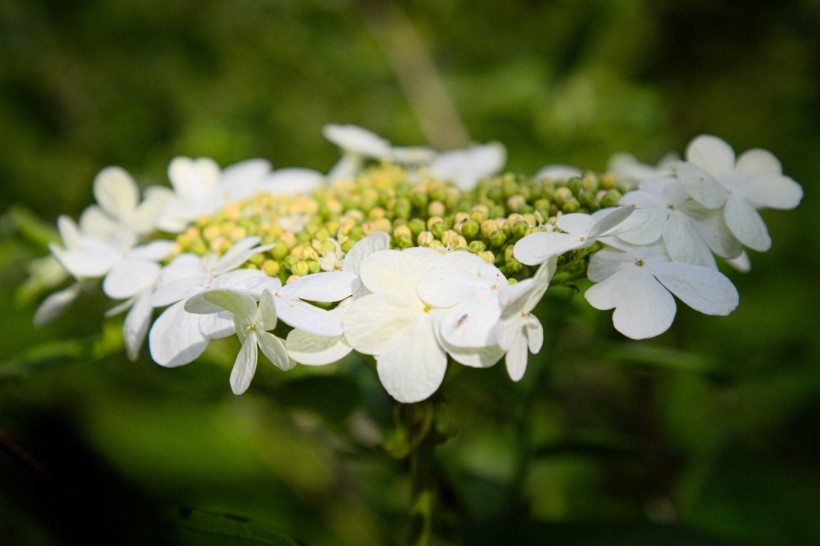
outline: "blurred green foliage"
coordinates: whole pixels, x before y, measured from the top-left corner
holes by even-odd
[[[75,217],[91,202],[91,180],[104,165],[121,164],[143,184],[164,183],[166,163],[175,155],[212,156],[223,165],[251,157],[268,157],[277,167],[304,166],[327,171],[338,152],[320,136],[322,124],[358,123],[400,144],[419,144],[431,136],[417,99],[427,90],[408,88],[396,70],[405,55],[390,37],[413,36],[428,54],[472,140],[505,142],[511,170],[530,173],[546,163],[567,163],[600,170],[613,152],[628,151],[651,163],[703,131],[723,137],[739,151],[758,146],[773,151],[806,192],[797,211],[766,213],[775,248],[755,256],[749,275],[727,271],[741,292],[741,307],[729,318],[704,317],[681,307],[672,331],[649,343],[629,344],[611,330],[608,313],[595,312],[570,293],[552,294],[541,308],[551,350],[533,359],[522,383],[512,385],[501,366],[483,371],[451,367],[444,390],[459,434],[439,449],[437,532],[441,544],[622,544],[816,544],[820,539],[816,507],[820,498],[820,390],[818,321],[820,118],[820,3],[814,0],[751,1],[729,0],[465,1],[239,0],[231,1],[14,0],[0,4],[0,332],[0,426],[6,454],[0,455],[0,525],[3,544],[72,544],[103,536],[107,543],[288,544],[287,535],[311,545],[400,543],[406,529],[409,487],[405,462],[392,460],[378,445],[391,430],[391,406],[367,361],[353,359],[321,369],[260,370],[248,394],[235,398],[228,389],[231,343],[213,347],[201,361],[175,371],[124,359],[116,323],[103,324],[103,299],[90,297],[57,322],[39,330],[31,324],[35,303],[15,299],[29,260],[47,253],[48,226],[63,212]],[[21,447],[42,466],[25,464]]]

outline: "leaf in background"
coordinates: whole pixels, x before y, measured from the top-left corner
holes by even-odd
[[[27,208],[19,205],[12,205],[2,219],[2,222],[9,227],[11,231],[19,233],[25,241],[27,241],[35,246],[44,253],[48,251],[48,244],[54,242],[59,242],[60,238],[57,229],[53,224],[48,222],[37,216]]]
[[[619,344],[611,345],[604,348],[604,353],[608,358],[627,363],[631,363],[660,368],[701,374],[722,376],[725,372],[721,368],[719,361],[715,357],[699,354],[648,342],[624,342]]]
[[[188,509],[167,510],[157,522],[149,522],[141,531],[148,543],[156,543],[183,546],[300,546],[299,542],[280,533],[234,516],[217,514]]]

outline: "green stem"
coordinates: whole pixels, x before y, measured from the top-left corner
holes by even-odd
[[[435,442],[428,435],[416,448],[411,454],[410,461],[412,481],[411,498],[411,523],[408,544],[412,546],[427,546],[431,545],[434,495]]]

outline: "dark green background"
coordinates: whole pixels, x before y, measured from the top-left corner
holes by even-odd
[[[433,97],[421,78],[402,87],[392,59],[411,63],[400,38],[413,35],[425,46],[471,139],[506,143],[511,171],[530,173],[553,161],[601,171],[612,153],[626,150],[651,163],[703,132],[719,135],[740,151],[756,146],[771,150],[805,190],[805,199],[796,211],[765,211],[774,243],[771,252],[753,256],[749,275],[726,270],[741,292],[741,306],[728,318],[705,317],[682,307],[672,331],[655,340],[630,345],[613,332],[607,316],[564,294],[553,294],[541,309],[553,357],[533,357],[525,380],[513,385],[502,370],[454,369],[443,390],[459,433],[438,452],[443,471],[436,520],[440,544],[814,544],[820,541],[820,466],[818,342],[818,181],[820,166],[820,3],[812,0],[749,1],[492,1],[436,0],[387,2],[320,1],[11,0],[0,5],[0,429],[42,463],[52,478],[43,478],[0,452],[0,542],[7,544],[70,544],[98,534],[112,544],[170,537],[187,512],[165,528],[158,510],[182,507],[246,518],[252,527],[274,529],[313,545],[399,543],[405,531],[408,487],[404,462],[393,461],[365,439],[391,427],[391,407],[367,363],[354,360],[324,369],[298,369],[286,374],[262,365],[248,394],[234,398],[227,384],[234,345],[222,344],[201,361],[175,371],[124,359],[116,323],[102,326],[105,302],[91,297],[53,324],[39,330],[30,323],[36,304],[14,298],[29,259],[47,253],[25,213],[52,224],[61,212],[75,217],[92,201],[91,181],[101,167],[117,163],[133,173],[142,186],[164,182],[167,163],[174,155],[213,156],[222,166],[250,157],[266,157],[276,165],[329,169],[339,154],[320,134],[324,123],[357,123],[401,144],[425,143],[424,121],[408,97]],[[240,532],[217,517],[212,543]]]

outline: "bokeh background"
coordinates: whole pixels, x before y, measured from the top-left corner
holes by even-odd
[[[438,450],[437,544],[817,544],[820,540],[820,391],[818,319],[820,128],[820,3],[815,0],[748,1],[718,0],[481,1],[473,0],[199,0],[11,0],[0,3],[0,435],[0,542],[11,545],[79,544],[100,536],[109,543],[282,544],[286,535],[311,545],[401,544],[407,527],[407,464],[385,455],[379,442],[390,437],[392,409],[368,362],[353,359],[327,368],[282,372],[261,366],[249,393],[235,398],[227,387],[233,345],[218,345],[200,361],[175,371],[125,358],[116,324],[101,320],[106,303],[91,296],[48,327],[34,328],[31,318],[39,300],[19,292],[30,259],[46,254],[50,227],[61,213],[76,217],[91,201],[91,181],[102,166],[123,165],[143,185],[166,183],[165,168],[173,156],[213,156],[222,166],[251,157],[266,157],[277,167],[303,166],[327,171],[339,154],[320,134],[325,123],[356,123],[403,145],[428,143],[441,148],[500,139],[509,149],[508,169],[530,174],[546,163],[566,163],[600,171],[614,152],[627,151],[652,164],[702,132],[721,136],[739,151],[758,146],[772,151],[806,192],[798,210],[765,212],[774,243],[770,253],[753,255],[750,274],[725,270],[739,288],[742,305],[728,318],[705,317],[681,307],[673,330],[655,340],[633,345],[613,332],[607,313],[594,312],[571,294],[553,294],[540,311],[548,333],[544,355],[532,358],[524,381],[512,385],[501,366],[486,371],[452,369],[444,389],[457,435]]]

